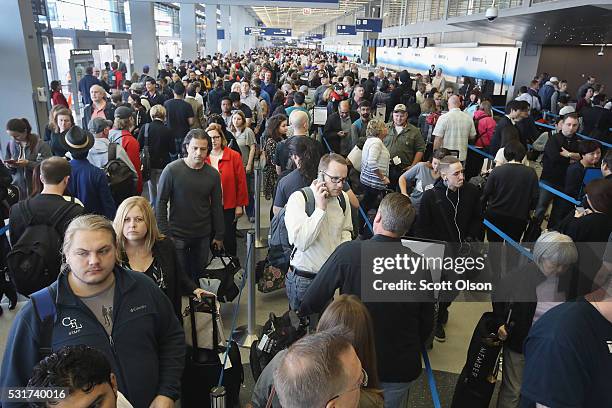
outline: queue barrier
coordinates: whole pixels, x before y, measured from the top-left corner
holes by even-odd
[[[549,111],[542,111],[543,117],[546,121],[546,117],[549,116],[553,117],[554,118],[559,118],[560,116],[560,115],[553,113]],[[612,128],[607,129],[610,131],[612,131]]]
[[[607,148],[612,148],[612,144],[604,142],[598,139],[578,133],[576,133],[577,136],[585,140],[597,141],[599,143]],[[534,123],[538,126],[548,129],[556,130],[556,127],[554,126],[534,121]],[[507,114],[502,110],[497,107],[493,107],[492,110],[497,113],[503,115]]]

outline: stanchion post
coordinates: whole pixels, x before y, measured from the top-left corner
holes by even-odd
[[[254,169],[254,187],[255,201],[254,205],[255,217],[255,248],[263,248],[267,247],[267,240],[261,237],[261,194],[262,170],[260,167],[258,162]]]
[[[256,291],[255,272],[256,264],[255,241],[255,231],[249,230],[246,237],[247,247],[247,261],[245,274],[247,279],[245,289],[246,287],[248,295],[247,300],[247,324],[236,328],[234,338],[237,344],[243,347],[250,347],[253,342],[258,340],[262,327],[256,324],[256,315],[255,311],[256,305]]]

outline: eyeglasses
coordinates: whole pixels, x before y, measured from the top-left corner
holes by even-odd
[[[368,384],[368,377],[367,373],[363,367],[361,369],[362,375],[359,384],[358,384],[354,387],[335,396],[331,398],[331,399],[327,401],[326,406],[330,402],[341,397],[343,395],[350,392],[360,389],[366,388]]]
[[[327,173],[323,171],[322,172],[323,174],[329,177],[331,182],[335,184],[340,184],[338,183],[344,184],[345,180],[346,182],[346,177],[340,177],[332,176]]]

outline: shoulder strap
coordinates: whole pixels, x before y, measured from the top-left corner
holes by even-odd
[[[63,221],[66,216],[73,207],[75,203],[74,200],[74,196],[73,198],[72,196],[71,201],[67,202],[53,213],[51,217],[52,223],[53,221],[52,227],[57,230],[58,225]]]
[[[338,200],[343,212],[343,215],[346,211],[346,201],[344,196],[344,192],[343,190],[339,196],[338,195]]]
[[[111,161],[116,159],[117,143],[112,142],[109,144],[108,157],[108,161]]]
[[[149,129],[150,123],[146,123],[148,124],[145,124],[145,129],[144,127],[145,133],[144,132],[145,141],[145,146],[148,146],[149,142],[148,143],[149,137]]]
[[[29,226],[33,221],[33,216],[30,209],[29,204],[29,200],[26,200],[18,202],[18,206],[24,225]]]
[[[304,197],[305,203],[305,210],[308,217],[310,217],[314,211],[315,209],[315,201],[314,194],[311,188],[309,187],[305,187],[299,190],[301,191],[301,192]]]
[[[52,353],[52,345],[53,327],[56,315],[55,294],[53,290],[49,287],[46,287],[32,294],[31,299],[39,321],[40,329],[38,342],[39,346],[39,356],[41,360]]]

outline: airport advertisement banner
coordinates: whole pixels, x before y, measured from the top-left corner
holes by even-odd
[[[511,85],[518,56],[518,48],[508,47],[484,47],[471,48],[446,48],[438,47],[416,48],[401,48],[381,47],[376,50],[377,64],[396,70],[420,71],[425,72],[430,68],[431,64],[435,64],[437,68],[442,68],[445,75],[452,76],[468,76],[476,78],[492,80],[496,83],[502,83],[506,86]]]
[[[245,35],[257,36],[276,37],[292,37],[292,29],[282,28],[260,27],[245,27]]]

